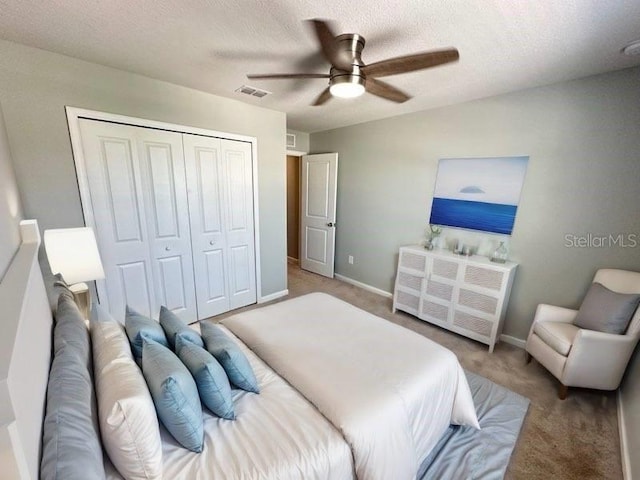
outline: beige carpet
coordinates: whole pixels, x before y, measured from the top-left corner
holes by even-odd
[[[570,389],[568,398],[562,402],[557,396],[557,381],[534,360],[526,366],[524,359],[524,350],[504,343],[497,344],[493,354],[489,354],[487,346],[431,325],[402,312],[391,314],[391,300],[337,280],[329,279],[300,270],[296,265],[289,265],[288,298],[316,291],[326,292],[379,316],[411,329],[443,345],[455,352],[464,368],[481,375],[530,399],[531,404],[505,478],[510,479],[622,479],[622,474],[615,394],[579,389]]]

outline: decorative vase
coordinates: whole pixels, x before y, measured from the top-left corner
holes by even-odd
[[[508,251],[504,241],[501,241],[499,245],[494,252],[490,260],[495,263],[505,263],[508,259]]]

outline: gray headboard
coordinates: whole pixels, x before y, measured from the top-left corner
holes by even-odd
[[[34,219],[21,222],[22,242],[0,284],[0,302],[3,312],[0,318],[0,470],[3,478],[38,479],[42,431],[47,385],[51,356],[52,313],[38,262],[38,252],[40,237],[37,223]]]

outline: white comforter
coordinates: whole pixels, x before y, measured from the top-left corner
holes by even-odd
[[[472,398],[466,378],[454,354],[445,348],[409,330],[382,319],[326,294],[315,293],[267,307],[246,312],[228,318],[222,322],[278,373],[315,405],[342,433],[352,449],[357,477],[361,480],[414,480],[419,466],[451,423],[479,427]]]
[[[304,479],[331,480],[348,480],[353,478],[353,464],[351,451],[339,432],[305,399],[242,344],[238,342],[251,364],[261,389],[260,395],[233,389],[233,397],[237,418],[234,422],[218,418],[203,408],[205,428],[205,444],[202,454],[193,453],[180,446],[165,429],[161,427],[163,450],[163,478],[174,480],[294,480]],[[123,479],[110,463],[106,460],[107,480]],[[229,332],[230,337],[237,339]]]

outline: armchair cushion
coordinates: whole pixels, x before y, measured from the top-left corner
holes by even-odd
[[[638,307],[640,300],[640,294],[624,294],[615,292],[598,283],[593,283],[590,288],[582,304],[574,322],[576,326],[586,329],[615,334],[623,334],[626,330],[630,320]]]
[[[576,335],[580,329],[571,323],[543,321],[545,322],[537,322],[534,326],[534,333],[538,335],[548,346],[558,353],[564,356],[568,355]]]

